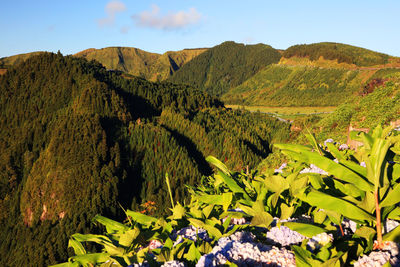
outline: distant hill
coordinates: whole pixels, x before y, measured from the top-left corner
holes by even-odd
[[[307,57],[312,60],[316,60],[322,57],[325,59],[333,60],[337,60],[339,63],[343,62],[360,66],[370,66],[383,64],[387,63],[389,59],[389,55],[372,51],[367,49],[349,45],[345,44],[336,43],[328,42],[324,42],[320,43],[296,45],[290,47],[283,52],[283,56],[286,58],[295,57]]]
[[[20,54],[8,57],[6,57],[0,58],[0,68],[6,68],[20,63],[24,61],[32,56],[44,53],[46,52],[44,52],[38,51],[40,52],[35,52]]]
[[[343,100],[351,96],[360,89],[362,82],[370,75],[371,71],[350,70],[335,68],[325,68],[297,65],[299,66],[292,66],[280,64],[274,64],[265,68],[238,86],[232,89],[222,96],[223,101],[230,104],[267,106],[335,106],[341,104]]]
[[[198,88],[206,91],[214,95],[221,95],[226,92],[231,88],[240,84],[255,74],[261,69],[273,63],[279,62],[281,55],[277,50],[268,45],[261,44],[251,45],[240,44],[233,42],[225,42],[206,51],[184,65],[177,72],[173,74],[169,81],[176,83],[180,83],[189,84]]]
[[[194,49],[187,49],[179,51],[170,51],[163,54],[151,53],[137,48],[127,47],[107,47],[109,48],[95,49],[88,49],[75,54],[74,56],[83,57],[89,60],[96,60],[102,64],[108,69],[118,70],[153,81],[161,81],[166,79],[169,77],[186,63],[195,57],[207,50],[206,48]]]

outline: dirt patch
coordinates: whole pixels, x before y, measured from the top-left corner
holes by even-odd
[[[7,69],[1,69],[0,67],[0,75],[4,75],[7,71]]]

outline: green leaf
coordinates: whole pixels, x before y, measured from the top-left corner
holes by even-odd
[[[395,185],[392,190],[389,191],[389,192],[380,204],[381,207],[385,207],[394,205],[398,203],[399,203],[400,191],[400,183],[399,183]]]
[[[119,232],[123,232],[129,229],[129,227],[123,224],[113,220],[100,215],[96,215],[93,219],[93,221],[95,221],[102,224],[102,225],[106,226],[107,231],[108,233]]]
[[[218,168],[221,171],[225,174],[230,176],[231,174],[231,173],[228,168],[227,168],[225,164],[224,164],[216,158],[212,156],[208,156],[206,159],[206,161]]]
[[[79,255],[70,257],[70,259],[71,261],[79,263],[81,265],[94,264],[103,263],[110,259],[110,255],[107,253],[90,253],[92,254]]]
[[[214,205],[212,204],[210,204],[203,208],[203,213],[205,216],[205,218],[208,218],[213,210],[214,209]]]
[[[317,154],[317,153],[305,151],[298,153],[291,151],[286,150],[282,150],[282,154],[283,153],[289,156],[298,161],[316,165],[316,166],[332,175],[336,178],[353,184],[360,189],[367,191],[373,191],[374,188],[373,185],[364,178],[355,172],[342,165],[335,162],[334,161]]]
[[[72,247],[73,248],[76,255],[82,255],[86,254],[86,251],[82,244],[78,241],[74,239],[70,238],[68,244],[68,248]]]
[[[318,210],[313,213],[313,218],[315,223],[319,224],[323,224],[323,223],[325,220],[327,216],[326,212],[325,212],[322,210]]]
[[[289,188],[289,185],[285,178],[278,174],[279,175],[272,175],[268,177],[265,178],[264,182],[267,189],[272,192],[281,192],[284,190]]]
[[[140,224],[147,225],[149,225],[153,223],[157,222],[157,219],[153,217],[143,214],[142,213],[129,210],[126,211],[126,212],[128,216],[131,216],[133,220]]]
[[[179,203],[177,203],[172,210],[172,219],[177,220],[181,219],[185,215],[186,211],[184,207]]]
[[[294,246],[296,245],[292,246],[291,247],[295,255],[296,265],[298,267],[312,267],[311,263],[309,262],[312,260],[311,256],[311,252],[300,247],[301,246]]]
[[[387,216],[387,219],[400,220],[400,207],[396,207],[395,209],[390,212]]]
[[[325,229],[311,224],[295,222],[284,222],[283,225],[291,229],[292,230],[297,232],[305,236],[310,238],[316,235],[327,231]]]
[[[187,254],[186,255],[186,259],[193,262],[197,262],[199,258],[200,260],[201,255],[199,251],[196,247],[195,243],[192,243]]]
[[[140,234],[140,230],[139,229],[135,227],[134,229],[130,229],[121,235],[120,239],[119,240],[119,245],[124,246],[122,247],[128,248],[132,243],[138,236]]]
[[[361,221],[367,220],[368,221],[374,221],[375,217],[369,214],[355,205],[340,198],[335,197],[330,195],[316,190],[311,188],[309,192],[305,194],[298,196],[301,200],[306,202],[313,206],[321,208],[326,210],[330,210],[338,213],[343,215],[348,218]]]
[[[376,230],[373,228],[366,226],[362,226],[358,228],[357,227],[356,233],[355,231],[354,236],[359,237],[361,237],[365,239],[370,243],[372,244],[373,241],[372,241],[376,233]]]
[[[77,267],[82,266],[77,262],[66,262],[62,263],[53,265],[48,266],[50,267]]]
[[[289,206],[285,203],[281,203],[280,208],[281,210],[281,214],[280,219],[283,220],[290,218],[293,213],[295,209],[295,207],[293,206]]]
[[[384,235],[383,236],[383,240],[386,241],[392,241],[398,243],[400,243],[400,226],[397,226],[396,228],[389,232]]]

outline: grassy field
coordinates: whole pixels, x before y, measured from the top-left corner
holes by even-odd
[[[283,118],[293,118],[297,116],[314,114],[325,115],[333,112],[336,108],[335,106],[313,107],[281,107],[259,106],[252,106],[232,105],[226,105],[227,108],[237,109],[240,108],[244,108],[249,111],[254,112],[259,111],[263,113],[271,113]]]

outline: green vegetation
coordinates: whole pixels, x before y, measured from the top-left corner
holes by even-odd
[[[262,44],[252,45],[245,45],[232,42],[226,42],[209,49],[183,66],[180,70],[175,73],[169,80],[176,83],[189,84],[212,94],[213,95],[221,95],[226,92],[231,88],[237,86],[252,76],[264,67],[270,64],[278,62],[281,57],[280,53],[270,46]]]
[[[283,56],[286,58],[295,57],[307,57],[312,60],[316,60],[322,57],[329,60],[336,60],[340,63],[345,62],[345,63],[354,64],[358,66],[368,66],[379,65],[387,63],[389,59],[388,55],[372,51],[367,49],[344,44],[336,43],[324,42],[322,43],[307,44],[299,45],[295,45],[290,47],[283,52]]]
[[[48,265],[65,260],[70,256],[66,248],[68,238],[75,230],[84,233],[97,231],[91,220],[98,213],[117,219],[123,216],[120,206],[136,210],[146,208],[146,203],[155,203],[154,214],[165,214],[169,201],[168,189],[162,178],[166,172],[170,173],[170,185],[175,201],[187,201],[184,186],[197,184],[202,176],[211,174],[211,168],[204,158],[210,152],[225,158],[226,165],[236,170],[255,167],[270,151],[271,142],[287,140],[289,132],[288,125],[264,114],[227,110],[219,100],[191,87],[166,83],[153,83],[140,78],[131,77],[127,80],[119,72],[107,70],[97,62],[70,56],[64,57],[60,54],[42,53],[8,69],[7,73],[0,77],[0,126],[2,130],[0,136],[0,223],[2,227],[0,234],[0,264],[6,266]]]
[[[43,53],[45,52],[30,52],[32,53],[27,53],[16,55],[13,56],[0,58],[0,67],[3,68],[11,67],[11,66],[22,63],[24,61],[30,57],[36,55],[38,55]]]
[[[317,131],[317,135],[322,139],[331,136],[339,141],[343,142],[347,131],[350,125],[354,128],[372,128],[379,124],[386,125],[399,119],[400,109],[400,70],[396,69],[384,69],[376,72],[366,83],[367,84],[376,79],[380,79],[385,82],[372,88],[370,92],[365,95],[360,95],[355,98],[348,100],[337,108],[333,113],[328,115],[314,127],[323,129],[321,131]]]
[[[327,69],[315,67],[278,65],[274,64],[267,67],[260,71],[252,77],[238,86],[232,89],[222,96],[225,103],[252,106],[336,106],[344,102],[342,100],[353,96],[359,89],[365,74],[360,71],[353,71],[342,69]]]
[[[206,158],[216,167],[216,172],[211,176],[203,180],[202,185],[190,189],[191,200],[186,206],[177,202],[170,211],[170,216],[161,219],[130,210],[126,211],[127,223],[123,224],[98,215],[93,220],[107,227],[104,235],[82,234],[73,234],[68,245],[73,248],[76,255],[69,258],[69,262],[57,266],[101,265],[112,262],[118,266],[126,266],[147,261],[156,266],[168,261],[175,260],[183,261],[189,266],[194,266],[201,256],[210,252],[215,244],[220,238],[242,230],[253,232],[260,242],[269,243],[265,231],[260,231],[260,227],[270,229],[274,216],[282,220],[306,214],[312,215],[312,221],[307,223],[296,221],[278,223],[300,233],[308,238],[299,245],[292,245],[291,249],[296,256],[296,266],[348,266],[362,254],[370,252],[374,248],[381,249],[384,241],[398,241],[400,237],[400,226],[383,236],[381,232],[381,221],[389,218],[399,220],[400,208],[396,205],[398,201],[397,197],[400,192],[399,176],[400,172],[399,157],[400,136],[395,134],[390,127],[383,129],[379,126],[370,134],[353,135],[364,144],[358,151],[346,150],[341,151],[331,142],[326,146],[320,145],[312,135],[307,135],[312,145],[308,146],[287,144],[275,145],[291,159],[282,173],[275,173],[271,170],[260,175],[255,173],[248,174],[230,171],[222,162],[213,157]],[[181,242],[174,243],[173,232],[191,225],[206,231],[211,240],[198,238],[194,241],[185,237]],[[344,218],[353,220],[358,223],[355,232],[345,238],[341,225]],[[332,235],[332,240],[322,241],[312,247],[308,242],[311,237],[323,233]],[[301,170],[313,163],[328,173],[302,173]],[[94,242],[102,248],[101,252],[88,252],[84,246],[85,242]],[[229,226],[232,218],[247,218],[250,224]],[[163,247],[151,249],[148,244],[156,239]],[[365,161],[366,167],[360,166],[361,161]],[[342,231],[338,232],[335,225],[339,226]],[[378,241],[374,247],[374,240]]]
[[[276,115],[282,118],[296,118],[297,116],[301,116],[313,114],[323,115],[332,113],[337,107],[326,106],[322,107],[309,107],[305,106],[297,107],[283,107],[277,106],[279,107],[267,106],[251,106],[229,105],[224,105],[228,108],[237,109],[245,108],[243,109],[248,110],[251,112],[256,112],[258,111],[262,113],[267,113]]]
[[[179,51],[167,52],[161,55],[159,54],[147,52],[136,48],[126,47],[107,47],[109,48],[97,49],[88,49],[73,55],[79,57],[83,57],[89,60],[95,60],[101,63],[108,69],[123,71],[124,72],[153,81],[160,81],[165,80],[169,77],[186,63],[195,57],[196,57],[208,49],[187,49]]]

